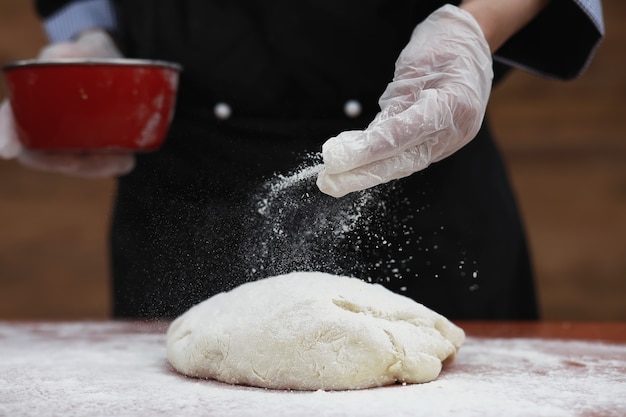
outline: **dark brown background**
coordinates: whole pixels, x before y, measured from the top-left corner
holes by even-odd
[[[607,34],[593,62],[583,77],[571,82],[548,80],[518,71],[493,93],[490,110],[494,127],[508,162],[528,230],[537,272],[541,304],[545,320],[626,320],[626,24],[626,2],[622,0],[604,0]],[[30,171],[13,161],[0,161],[0,319],[29,318],[51,319],[88,318],[105,318],[109,316],[109,299],[106,239],[114,183],[110,180],[89,181]],[[44,41],[40,26],[33,14],[30,1],[21,0],[0,0],[0,63],[34,56]]]

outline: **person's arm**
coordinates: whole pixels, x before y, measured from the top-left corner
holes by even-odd
[[[510,64],[563,79],[575,76],[583,70],[603,33],[601,13],[590,13],[582,4],[600,4],[598,0],[464,0],[459,7],[447,4],[436,11],[416,27],[411,38],[396,62],[395,76],[379,100],[381,110],[365,130],[343,132],[325,142],[322,148],[324,168],[318,175],[317,185],[322,192],[338,197],[410,175],[456,152],[473,139],[482,124],[491,89],[493,76],[492,54]],[[557,18],[556,12],[561,12],[572,21]],[[547,18],[551,26],[544,25]]]
[[[492,53],[496,51],[513,35],[526,25],[540,13],[550,0],[464,0],[459,7],[471,13],[481,28]]]

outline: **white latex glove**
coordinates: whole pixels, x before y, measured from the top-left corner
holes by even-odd
[[[16,158],[24,165],[30,168],[44,171],[61,173],[84,178],[103,178],[126,174],[134,168],[134,157],[133,153],[91,152],[47,152],[31,151],[22,147],[18,140],[13,115],[9,101],[5,100],[0,106],[0,157],[7,159]],[[122,58],[121,54],[108,34],[101,30],[92,30],[84,33],[74,42],[59,43],[50,45],[42,49],[37,59],[76,58]]]
[[[445,5],[433,13],[417,27],[397,60],[394,77],[379,100],[381,110],[365,130],[343,132],[327,141],[322,148],[324,168],[318,175],[317,184],[321,191],[332,196],[339,197],[351,192],[366,189],[396,179],[408,176],[452,154],[473,139],[481,126],[489,97],[493,75],[490,50],[481,28],[471,14],[452,5]]]

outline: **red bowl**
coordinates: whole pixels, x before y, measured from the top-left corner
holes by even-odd
[[[8,95],[14,115],[18,137],[24,146],[30,149],[50,151],[76,151],[99,150],[124,151],[154,151],[162,145],[174,113],[180,68],[178,64],[160,61],[128,59],[102,59],[92,60],[61,59],[44,61],[38,60],[17,61],[3,67]]]

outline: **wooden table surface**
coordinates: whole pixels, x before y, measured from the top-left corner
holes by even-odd
[[[457,322],[468,336],[455,361],[446,367],[435,381],[426,384],[400,385],[364,390],[331,392],[327,391],[304,392],[267,390],[183,377],[172,370],[165,357],[165,334],[168,322],[0,322],[0,416],[141,416],[152,415],[201,416],[375,416],[387,415],[412,417],[444,415],[467,416],[626,416],[626,322],[574,323]]]
[[[626,322],[490,322],[460,321],[456,323],[463,328],[468,336],[483,337],[526,337],[550,339],[601,341],[626,343]]]

